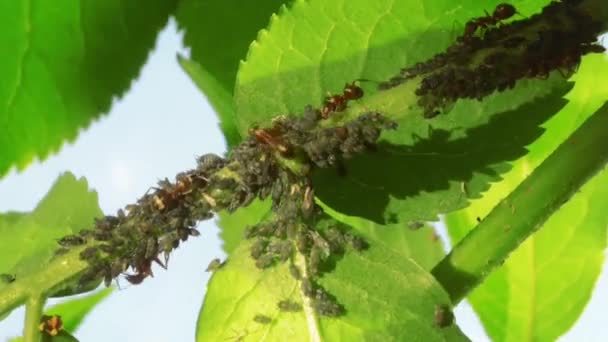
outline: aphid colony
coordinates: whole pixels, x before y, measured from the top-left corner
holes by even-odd
[[[364,240],[339,227],[317,228],[324,214],[314,202],[314,191],[309,177],[312,168],[338,166],[342,160],[374,147],[383,129],[394,129],[397,125],[377,112],[365,113],[351,121],[337,127],[321,127],[322,111],[307,107],[302,116],[278,117],[269,128],[253,128],[248,137],[225,158],[210,154],[198,158],[196,168],[177,175],[174,181],[162,180],[133,204],[127,206],[116,214],[97,219],[94,227],[59,239],[59,254],[74,246],[87,245],[80,253],[81,258],[91,265],[81,278],[83,286],[102,278],[108,286],[112,279],[122,275],[129,283],[138,284],[152,275],[152,263],[167,267],[170,253],[189,237],[200,235],[195,228],[197,221],[211,218],[214,212],[225,210],[231,212],[250,203],[255,198],[272,198],[274,214],[272,220],[247,229],[247,237],[255,240],[251,249],[251,255],[257,267],[266,268],[277,262],[291,262],[295,253],[301,253],[306,261],[306,272],[298,276],[319,313],[334,316],[343,312],[343,308],[319,286],[313,286],[315,278],[327,269],[327,262],[332,256],[343,253],[345,246],[361,251],[367,246]],[[352,83],[339,98],[334,98],[325,113],[342,110],[348,100],[363,96]],[[285,165],[280,159],[292,159],[301,167],[294,171]],[[223,264],[217,260],[208,267],[209,271],[218,270]]]
[[[577,8],[578,0],[562,1],[554,1],[542,9],[542,13],[533,15],[529,18],[504,24],[503,20],[510,18],[516,13],[516,8],[509,4],[499,4],[490,15],[472,19],[466,23],[464,33],[451,47],[428,60],[402,69],[400,74],[380,84],[380,89],[388,89],[414,78],[421,77],[421,83],[416,92],[418,103],[423,109],[425,117],[430,118],[440,114],[440,109],[449,107],[458,99],[467,98],[480,100],[495,91],[502,91],[513,88],[518,80],[528,78],[547,78],[550,72],[556,70],[566,77],[574,72],[580,63],[582,56],[588,53],[604,52],[604,48],[596,42],[602,25],[592,20],[587,15]]]
[[[317,128],[316,124],[321,115],[320,111],[307,106],[302,117],[280,117],[275,119],[271,128],[263,129],[255,129],[253,133],[257,140],[284,156],[303,156],[305,160],[314,166],[323,168],[340,166],[342,161],[355,155],[374,148],[382,130],[391,130],[396,129],[397,125],[394,121],[388,119],[378,112],[369,112],[361,114],[355,119],[340,126],[321,128]],[[259,138],[263,134],[264,138]]]

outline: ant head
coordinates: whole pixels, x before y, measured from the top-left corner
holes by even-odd
[[[502,4],[497,5],[493,13],[493,17],[496,19],[502,20],[507,19],[513,16],[517,12],[514,6],[510,4],[504,3],[500,3]]]

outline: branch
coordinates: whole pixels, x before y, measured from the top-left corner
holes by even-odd
[[[496,267],[503,264],[511,252],[515,250],[522,242],[543,225],[546,220],[574,195],[588,180],[605,167],[608,157],[608,102],[576,131],[506,198],[502,201],[433,269],[432,273],[448,292],[454,304],[465,298],[470,291],[483,281],[488,274]]]

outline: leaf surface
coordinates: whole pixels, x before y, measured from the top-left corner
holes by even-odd
[[[175,0],[127,1],[116,0],[96,1],[67,1],[14,0],[0,2],[0,20],[3,28],[0,32],[0,39],[4,53],[0,57],[0,128],[0,176],[4,175],[14,165],[21,171],[36,157],[44,159],[52,152],[56,152],[65,141],[73,141],[80,130],[88,126],[92,121],[108,111],[114,99],[123,95],[139,72],[154,44],[157,34],[164,26],[175,5]]]
[[[364,253],[348,252],[337,262],[334,270],[320,278],[319,283],[346,308],[346,314],[335,319],[317,315],[301,291],[299,282],[293,279],[289,273],[287,264],[281,264],[262,271],[256,268],[249,254],[250,243],[246,240],[233,252],[225,265],[215,273],[209,284],[205,301],[199,316],[197,331],[197,341],[243,340],[260,341],[288,340],[293,341],[332,341],[341,340],[364,341],[392,341],[413,340],[436,341],[458,341],[467,340],[455,325],[443,328],[436,327],[434,315],[436,305],[450,305],[448,296],[430,274],[408,257],[380,244],[373,244]],[[305,306],[302,312],[283,312],[278,309],[277,303],[282,300],[290,300]],[[261,324],[254,321],[256,315],[264,315],[272,320],[269,324]]]
[[[14,275],[16,280],[10,284],[0,283],[0,289],[6,286],[22,286],[19,282],[21,278],[25,278],[44,268],[52,258],[55,252],[59,247],[57,240],[67,235],[76,233],[82,229],[90,227],[93,223],[93,219],[102,215],[101,210],[98,205],[97,193],[88,189],[88,183],[84,178],[78,179],[71,173],[65,173],[60,176],[47,194],[31,213],[11,213],[0,216],[0,240],[2,244],[0,251],[0,273]]]

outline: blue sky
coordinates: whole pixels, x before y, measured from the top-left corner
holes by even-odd
[[[78,177],[86,177],[91,188],[98,190],[101,209],[110,214],[136,199],[160,179],[193,167],[196,156],[208,152],[221,153],[225,151],[225,145],[214,114],[203,96],[176,64],[175,54],[179,51],[186,53],[175,25],[171,24],[159,37],[156,49],[129,93],[115,103],[111,112],[82,132],[76,141],[63,147],[60,152],[42,163],[35,163],[22,173],[12,172],[0,182],[0,212],[11,210],[31,211],[63,171],[71,171]],[[193,341],[197,314],[202,303],[209,275],[203,271],[211,259],[224,256],[217,234],[218,230],[213,221],[200,223],[201,236],[189,241],[172,255],[169,270],[155,270],[155,277],[138,286],[124,285],[123,289],[114,293],[90,314],[76,334],[83,341],[125,341],[136,342]],[[608,326],[605,322],[605,306],[608,301],[608,274],[606,266],[592,299],[581,319],[561,341],[608,341]],[[456,311],[458,324],[473,341],[488,341],[483,329],[468,304],[461,304]],[[21,333],[24,310],[17,310],[0,324],[0,341]]]

